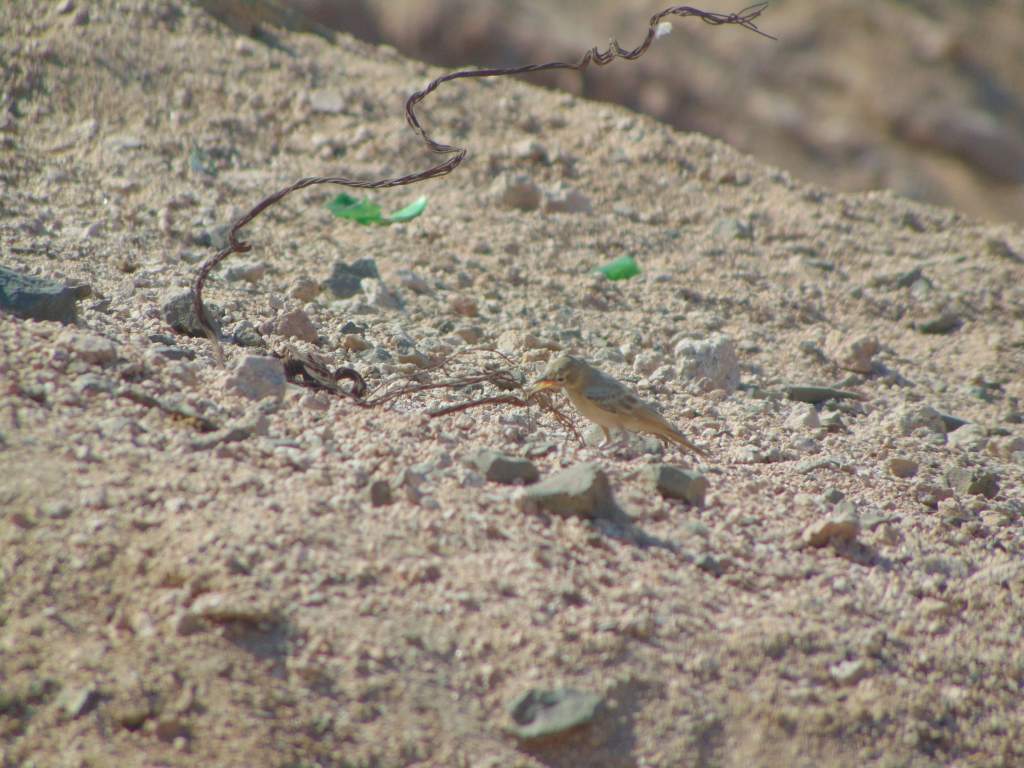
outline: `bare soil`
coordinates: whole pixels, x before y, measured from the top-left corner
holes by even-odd
[[[244,230],[253,252],[227,260],[206,288],[228,338],[247,320],[272,347],[287,342],[359,370],[372,386],[445,375],[420,365],[447,359],[451,375],[509,363],[525,382],[561,351],[582,355],[652,400],[711,456],[697,465],[710,483],[705,507],[663,499],[644,482],[646,464],[693,462],[642,437],[612,450],[580,444],[541,410],[498,406],[432,419],[428,409],[498,392],[429,390],[376,410],[289,384],[281,401],[242,397],[205,340],[174,334],[161,313],[165,297],[185,291],[222,227],[270,192],[308,174],[378,178],[424,168],[433,161],[403,121],[404,97],[441,71],[362,41],[269,29],[243,37],[189,4],[104,0],[65,8],[17,0],[0,5],[4,115],[0,135],[0,259],[10,269],[92,287],[74,327],[0,315],[0,763],[6,766],[814,766],[1024,765],[1024,430],[1019,402],[1024,395],[1024,231],[882,193],[844,194],[801,182],[702,135],[682,133],[645,116],[508,80],[450,83],[425,102],[420,119],[439,137],[470,146],[467,163],[447,178],[374,196],[389,211],[427,193],[428,211],[410,224],[368,228],[333,218],[324,206],[338,188],[312,188],[287,199]],[[489,482],[461,460],[481,446],[532,458],[544,477],[584,461],[600,464],[640,537],[522,505],[520,488]],[[529,688],[595,691],[604,701],[594,722],[548,743],[522,743],[508,733],[510,702]],[[573,188],[589,199],[592,211],[510,210],[496,191],[506,175],[526,174],[543,191]],[[680,341],[730,340],[738,358],[739,386],[691,374]],[[397,309],[370,283],[366,295],[339,301],[314,285],[356,258],[374,258]],[[234,439],[121,395],[129,387],[242,431]],[[855,538],[818,547],[805,544],[806,530],[835,516],[859,519]],[[789,384],[838,386],[861,397],[808,406],[785,397]],[[643,274],[617,283],[593,277],[592,268],[625,253],[635,255]],[[313,322],[317,344],[277,337],[281,316],[298,308]],[[225,343],[228,371],[255,350]],[[370,488],[385,480],[394,502],[375,507]],[[600,73],[614,79],[631,66],[620,61]],[[249,279],[227,280],[228,270],[244,264]]]

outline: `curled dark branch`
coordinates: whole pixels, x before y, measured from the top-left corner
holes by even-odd
[[[730,14],[709,12],[687,6],[672,6],[654,15],[650,20],[646,36],[639,46],[631,50],[622,48],[614,38],[604,50],[594,46],[576,62],[553,62],[508,68],[469,69],[448,73],[433,80],[423,89],[414,93],[407,99],[405,108],[407,122],[433,153],[447,158],[428,169],[398,177],[372,181],[360,180],[343,177],[309,177],[301,179],[263,199],[233,223],[229,231],[227,245],[204,261],[196,273],[192,286],[192,304],[196,318],[213,345],[219,364],[224,365],[223,351],[203,302],[203,289],[210,272],[231,254],[249,252],[252,244],[239,240],[239,232],[264,211],[294,192],[314,185],[331,184],[360,189],[377,189],[403,186],[447,175],[460,165],[467,153],[466,148],[441,143],[433,139],[421,125],[415,111],[417,105],[442,84],[459,79],[510,76],[560,69],[582,71],[592,63],[602,67],[617,59],[636,60],[646,52],[657,35],[657,26],[669,17],[694,17],[712,25],[737,25],[765,37],[772,38],[757,27],[756,22],[768,3],[760,3]]]

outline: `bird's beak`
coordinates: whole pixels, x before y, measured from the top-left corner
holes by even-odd
[[[531,395],[546,389],[555,389],[563,387],[561,383],[552,379],[543,379],[543,378],[534,382],[528,389],[528,395]]]

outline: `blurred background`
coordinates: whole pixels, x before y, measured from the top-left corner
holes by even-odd
[[[761,28],[779,38],[777,43],[733,27],[711,28],[696,20],[676,20],[673,33],[637,62],[587,72],[532,77],[531,81],[643,111],[682,129],[707,133],[801,178],[844,191],[890,188],[910,198],[953,207],[988,221],[1024,221],[1024,0],[773,0],[760,21]],[[577,59],[586,49],[615,35],[626,48],[640,43],[649,17],[668,4],[643,0],[277,0],[321,24],[375,42],[389,43],[406,55],[447,67],[520,64]],[[697,7],[720,12],[739,11],[744,1],[706,0]]]

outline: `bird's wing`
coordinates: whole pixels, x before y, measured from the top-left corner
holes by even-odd
[[[635,413],[638,408],[642,408],[644,404],[638,397],[618,382],[604,376],[589,383],[584,389],[585,396],[598,407],[609,412],[621,415]]]

